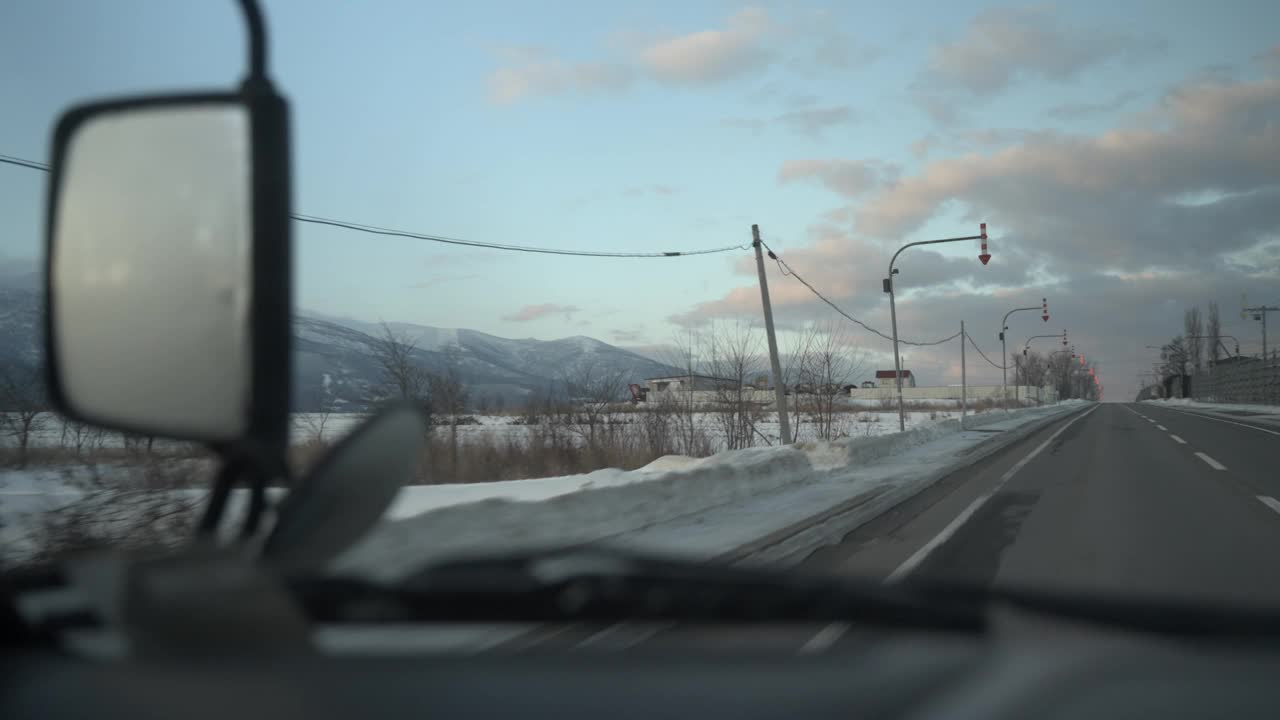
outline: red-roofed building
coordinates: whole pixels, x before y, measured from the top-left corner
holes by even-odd
[[[880,385],[885,385],[896,386],[894,382],[895,374],[895,370],[877,370],[875,376]],[[902,370],[902,381],[903,387],[916,387],[916,382],[911,370]]]

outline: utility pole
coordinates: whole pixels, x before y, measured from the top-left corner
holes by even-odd
[[[961,319],[961,359],[962,379],[961,406],[962,412],[960,422],[961,429],[963,430],[965,426],[965,419],[967,412],[967,385],[966,352],[967,336],[965,333],[964,321]]]
[[[1262,305],[1255,307],[1242,307],[1241,314],[1243,320],[1246,316],[1246,313],[1254,313],[1254,320],[1261,320],[1262,344],[1262,356],[1264,360],[1269,360],[1268,351],[1267,326],[1267,314],[1270,312],[1280,311],[1280,307]]]
[[[767,283],[767,279],[758,224],[752,224],[753,246],[755,251],[769,353],[775,388],[775,398],[782,444],[790,444],[792,440],[790,433],[786,404],[786,392],[782,374]]]

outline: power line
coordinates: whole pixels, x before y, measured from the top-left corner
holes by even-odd
[[[531,253],[591,257],[620,258],[654,258],[683,257],[721,253],[735,250],[744,251],[750,248],[741,244],[708,249],[677,251],[639,252],[614,252],[560,249],[484,242],[424,233],[420,233],[362,224],[322,217],[298,214],[293,214],[293,219],[303,222],[342,228],[373,234],[409,238],[462,246]]]
[[[774,259],[783,275],[793,277],[805,286],[813,294],[843,317],[872,333],[884,339],[892,341],[893,338],[853,317],[836,305],[797,273],[770,248],[767,243],[761,242],[767,250],[770,258]],[[950,336],[933,342],[916,342],[900,339],[897,343],[915,346],[930,346],[942,344],[959,337],[960,333],[958,332]]]
[[[714,248],[693,250],[643,252],[614,252],[564,249],[485,242],[377,226],[318,216],[294,213],[290,216],[296,221],[345,229],[372,234],[408,238],[461,246],[507,251],[567,256],[613,258],[668,258],[715,254],[733,251],[745,251],[750,248],[740,244]],[[46,172],[50,171],[48,164],[0,154],[0,162]]]
[[[0,154],[0,162],[6,163],[46,172],[51,171],[47,164],[6,155]]]
[[[973,339],[966,331],[965,335],[971,345],[985,361],[997,369],[1007,370],[1010,367],[994,363],[990,358],[989,359],[986,355]]]

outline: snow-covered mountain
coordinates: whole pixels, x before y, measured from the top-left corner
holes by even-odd
[[[560,391],[562,378],[591,363],[600,372],[619,373],[630,382],[675,371],[660,362],[588,337],[578,336],[556,340],[508,339],[466,329],[447,329],[404,323],[388,323],[394,334],[415,344],[414,357],[431,372],[443,372],[453,356],[460,378],[468,387],[473,403],[517,405],[533,394]],[[379,383],[380,373],[372,348],[384,331],[380,325],[302,311],[294,321],[294,409],[315,410],[328,399],[344,410],[364,408],[371,386]],[[0,364],[33,363],[40,357],[40,308],[37,277],[0,277]]]

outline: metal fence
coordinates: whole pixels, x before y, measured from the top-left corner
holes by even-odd
[[[1243,358],[1229,363],[1221,363],[1214,367],[1194,373],[1191,383],[1191,395],[1194,399],[1209,402],[1268,404],[1280,405],[1280,360],[1273,358],[1267,359]]]

